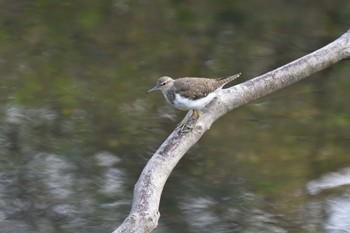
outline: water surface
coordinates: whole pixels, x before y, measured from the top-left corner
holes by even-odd
[[[269,71],[319,48],[335,39],[348,29],[350,5],[347,1],[271,1],[267,2],[255,1],[119,1],[63,1],[1,1],[0,13],[0,232],[41,232],[45,233],[72,232],[110,232],[118,226],[129,213],[133,187],[142,169],[154,152],[186,114],[167,105],[160,93],[145,94],[160,76],[167,75],[174,77],[191,76],[219,77],[242,72],[242,77],[234,83],[244,81]],[[199,142],[185,155],[171,175],[163,192],[160,208],[161,216],[156,233],[189,232],[350,232],[349,176],[350,114],[348,103],[350,97],[349,62],[342,62],[307,79],[233,111],[217,121]]]

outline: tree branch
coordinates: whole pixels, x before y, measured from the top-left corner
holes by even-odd
[[[147,233],[152,231],[157,227],[159,216],[159,204],[163,188],[170,174],[178,162],[182,157],[201,137],[217,119],[233,109],[292,84],[328,67],[342,60],[350,58],[350,29],[346,33],[333,42],[318,50],[268,73],[227,89],[223,89],[219,94],[217,98],[204,109],[196,125],[196,130],[185,133],[175,130],[160,147],[149,161],[142,172],[134,188],[134,195],[131,212],[122,224],[112,233]]]

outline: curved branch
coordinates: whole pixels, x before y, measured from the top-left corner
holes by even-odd
[[[155,153],[144,168],[134,189],[134,195],[131,212],[119,228],[112,233],[145,233],[153,231],[156,227],[160,216],[159,211],[159,204],[163,188],[170,174],[178,162],[182,157],[201,137],[217,119],[233,109],[257,99],[294,83],[328,67],[342,60],[350,58],[350,29],[346,33],[333,42],[318,50],[268,73],[227,89],[223,89],[215,100],[204,109],[196,125],[196,130],[187,133],[183,133],[176,130],[171,134]]]

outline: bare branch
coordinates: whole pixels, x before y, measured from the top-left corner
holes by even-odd
[[[240,84],[227,89],[223,89],[216,99],[205,109],[202,112],[200,119],[198,120],[196,130],[187,133],[183,133],[176,130],[172,133],[160,147],[146,165],[135,186],[134,191],[134,197],[130,214],[125,220],[120,227],[116,229],[113,233],[147,233],[152,231],[157,227],[159,216],[159,204],[163,188],[170,174],[178,162],[182,157],[201,137],[217,119],[233,109],[257,99],[296,82],[328,67],[342,60],[350,59],[350,30],[349,30],[335,41],[316,51],[270,72]]]

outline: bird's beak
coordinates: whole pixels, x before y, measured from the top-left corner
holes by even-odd
[[[158,86],[156,86],[147,91],[147,93],[149,93],[153,91],[158,90]]]

